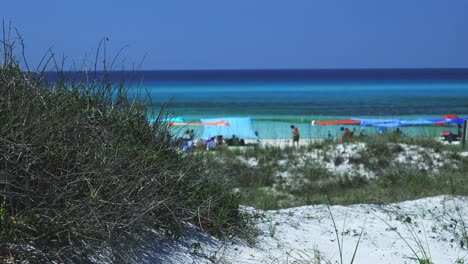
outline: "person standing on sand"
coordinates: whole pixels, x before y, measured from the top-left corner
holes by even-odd
[[[292,143],[294,147],[294,144],[298,144],[296,145],[299,146],[299,137],[300,137],[298,128],[293,125],[291,125],[292,133]]]

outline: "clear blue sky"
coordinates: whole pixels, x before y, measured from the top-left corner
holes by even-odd
[[[429,68],[433,67],[468,68],[468,0],[236,0],[232,1],[214,0],[137,0],[133,1],[109,0],[82,0],[78,1],[56,0],[12,0],[1,2],[0,16],[6,23],[10,21],[22,34],[26,42],[26,52],[31,64],[37,64],[44,53],[51,47],[57,55],[65,55],[67,63],[75,62],[80,64],[84,57],[89,56],[91,61],[100,40],[104,37],[108,37],[108,54],[115,54],[121,47],[126,47],[121,58],[127,66],[142,63],[142,69],[250,69],[305,68]]]

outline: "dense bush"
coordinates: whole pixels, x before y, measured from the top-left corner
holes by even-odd
[[[81,262],[96,255],[96,245],[113,248],[115,260],[121,259],[119,250],[123,245],[142,238],[151,228],[176,235],[184,223],[191,222],[203,229],[221,235],[243,223],[238,211],[238,197],[232,193],[230,184],[218,174],[213,162],[199,155],[182,154],[167,132],[165,125],[158,122],[151,124],[146,119],[146,104],[128,99],[124,83],[113,84],[107,80],[105,72],[91,81],[63,79],[48,85],[41,74],[32,74],[21,71],[10,50],[6,49],[0,54],[5,55],[0,71],[0,256],[10,255],[15,260],[26,258],[39,261],[52,260]],[[33,258],[26,248],[34,247]]]

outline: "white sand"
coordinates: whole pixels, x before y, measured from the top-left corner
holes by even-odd
[[[361,232],[363,231],[354,263],[364,264],[385,263],[419,263],[416,258],[428,258],[433,263],[468,263],[467,245],[463,241],[463,233],[468,231],[468,226],[463,228],[463,224],[468,224],[468,197],[439,196],[387,205],[377,205],[363,204],[347,206],[330,206],[331,212],[335,220],[339,239],[342,240],[342,255],[343,263],[350,263]],[[331,216],[326,205],[298,207],[280,210],[262,211],[244,207],[243,210],[259,217],[255,221],[255,228],[259,234],[255,246],[250,246],[238,239],[227,242],[220,241],[189,225],[185,234],[176,241],[165,238],[147,242],[140,252],[131,259],[130,263],[341,263],[337,239]],[[403,151],[397,155],[395,162],[413,164],[424,168],[422,154],[430,155],[431,168],[426,169],[434,170],[443,165],[443,157],[438,153],[433,153],[418,147],[402,145]],[[345,157],[353,155],[362,147],[357,143],[335,145],[333,151]],[[292,143],[287,140],[262,140],[260,144],[284,147]],[[244,161],[251,166],[258,166],[257,160],[252,158]],[[308,145],[311,140],[300,140],[301,145]],[[334,170],[339,173],[339,165]],[[312,151],[309,155],[318,156]]]
[[[461,248],[462,233],[461,220],[468,224],[468,197],[439,196],[389,205],[373,205],[331,206],[331,210],[337,226],[340,241],[343,236],[343,263],[350,263],[362,229],[363,232],[354,263],[366,264],[383,263],[418,263],[416,257],[427,257],[434,263],[456,263],[463,260],[465,264],[468,260],[468,252],[465,245]],[[317,205],[270,211],[257,211],[250,208],[244,209],[263,216],[255,221],[259,233],[257,245],[251,247],[240,241],[224,243],[199,231],[192,227],[177,241],[165,240],[157,242],[149,242],[142,254],[137,258],[133,258],[133,263],[329,263],[340,263],[340,254],[331,216],[326,205]],[[321,261],[316,260],[320,255]]]
[[[278,147],[292,146],[292,139],[261,139],[259,143],[257,140],[251,139],[247,139],[244,141],[248,144],[259,144],[262,146],[280,146]],[[325,139],[313,139],[308,138],[304,139],[300,139],[299,142],[299,146],[307,146],[315,142],[320,142],[324,140]],[[437,138],[441,143],[446,144],[459,145],[460,143],[459,141],[455,141],[451,143],[448,142],[443,140],[443,138]]]

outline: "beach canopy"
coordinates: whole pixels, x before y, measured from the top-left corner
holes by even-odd
[[[372,126],[385,127],[394,127],[415,126],[428,126],[432,125],[441,126],[453,124],[462,125],[464,121],[464,120],[468,120],[468,116],[463,118],[431,118],[427,119],[421,118],[413,120],[395,120],[394,122],[380,123],[373,124]]]
[[[312,121],[312,125],[359,125],[362,127],[368,126],[379,127],[387,127],[389,128],[407,126],[413,126],[436,125],[441,126],[449,124],[455,124],[459,125],[463,124],[464,120],[468,120],[468,117],[459,117],[455,115],[445,115],[440,118],[421,118],[412,120],[394,119],[375,119],[355,118],[340,120],[314,121]]]
[[[379,126],[383,124],[396,123],[397,123],[401,120],[397,119],[374,119],[356,118],[351,118],[351,120],[360,121],[360,124],[358,124],[362,127],[367,126]]]
[[[361,123],[362,122],[358,120],[346,119],[344,120],[339,120],[321,121],[317,121],[313,120],[311,123],[312,126],[317,125],[324,125],[322,126],[329,125],[360,125]]]
[[[432,121],[437,125],[452,124],[462,125],[466,119],[467,121],[468,119],[468,117],[464,117],[450,118],[446,118],[442,117],[444,118],[429,119]]]
[[[252,128],[251,121],[251,117],[219,117],[221,118],[201,119],[201,123],[208,123],[217,122],[221,120],[229,124],[229,126],[204,126],[204,131],[201,137],[206,139],[220,135],[226,138],[230,138],[234,135],[239,138],[244,138],[257,139],[255,133]]]

